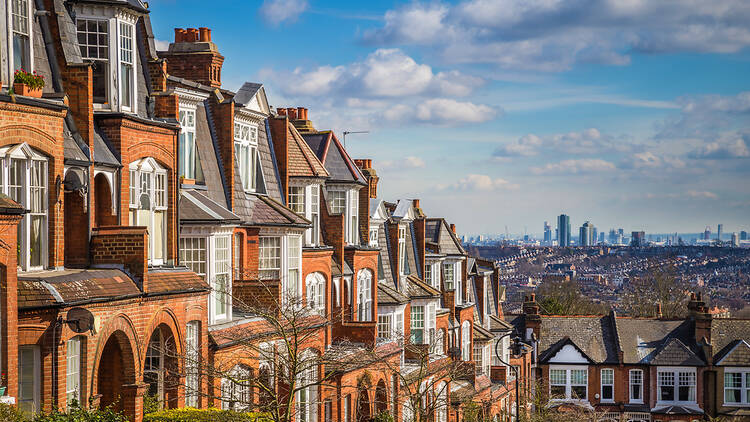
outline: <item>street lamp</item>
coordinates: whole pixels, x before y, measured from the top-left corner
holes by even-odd
[[[516,387],[516,398],[515,402],[516,406],[516,421],[518,421],[520,417],[519,381],[518,369],[502,359],[499,348],[500,348],[500,341],[514,333],[510,332],[503,335],[497,339],[495,350],[496,356],[501,363],[509,367],[514,371]],[[517,335],[512,338],[511,351],[513,355],[517,357],[522,355],[525,351],[522,343],[520,337]]]

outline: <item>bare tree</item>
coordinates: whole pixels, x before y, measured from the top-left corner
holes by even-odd
[[[630,316],[643,317],[655,317],[660,315],[666,318],[681,318],[686,317],[689,286],[678,280],[670,270],[658,270],[645,276],[632,280],[622,291],[622,310]]]
[[[549,315],[593,315],[604,314],[608,312],[607,306],[602,304],[596,303],[582,294],[579,287],[575,281],[562,281],[560,282],[546,282],[541,284],[537,293],[540,299],[539,303],[542,313]]]

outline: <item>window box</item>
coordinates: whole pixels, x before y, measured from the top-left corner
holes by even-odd
[[[41,98],[42,94],[42,87],[37,88],[33,88],[28,85],[24,83],[14,83],[13,88],[14,94],[17,95],[37,98]]]

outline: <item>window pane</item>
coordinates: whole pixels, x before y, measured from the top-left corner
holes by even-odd
[[[602,399],[605,400],[612,400],[613,398],[613,386],[611,385],[606,385],[602,387]]]
[[[555,385],[565,385],[566,383],[566,371],[564,370],[551,369],[550,372],[550,384]]]
[[[587,387],[585,386],[572,386],[571,389],[572,397],[570,398],[577,399],[586,400],[587,398]]]

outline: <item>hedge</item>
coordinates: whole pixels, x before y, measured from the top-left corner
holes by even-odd
[[[205,409],[184,408],[180,409],[169,409],[147,414],[144,417],[144,422],[243,422],[272,422],[267,414],[256,412],[241,412],[226,410],[221,410],[214,408]]]

